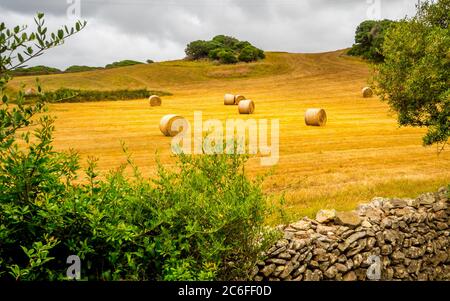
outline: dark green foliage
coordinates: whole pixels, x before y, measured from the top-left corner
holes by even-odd
[[[209,52],[215,49],[214,43],[206,41],[200,40],[196,41],[194,41],[188,44],[185,50],[185,52],[188,58],[194,60],[202,59],[203,58],[207,58],[209,54]]]
[[[131,60],[121,60],[123,61],[114,62],[110,64],[108,64],[104,67],[107,69],[121,67],[131,66],[136,65],[143,64],[142,62]]]
[[[233,64],[239,61],[246,62],[250,62],[265,58],[264,51],[255,47],[246,41],[240,41],[235,38],[223,35],[218,35],[210,41],[204,41],[200,40],[189,43],[185,51],[188,59],[194,60],[205,59],[209,59],[218,61],[224,64]]]
[[[238,60],[232,51],[224,49],[221,49],[217,54],[218,59],[220,63],[225,64],[234,64],[238,62]]]
[[[255,61],[259,59],[259,55],[260,55],[259,49],[256,48],[252,46],[245,46],[247,47],[243,48],[239,56],[239,61],[248,62]]]
[[[383,47],[383,44],[386,30],[388,30],[392,24],[396,22],[389,20],[384,20],[378,21],[368,20],[361,23],[357,28],[355,36],[355,43],[349,51],[348,53],[349,55],[360,56],[368,60],[376,62],[380,62],[384,60],[382,45]]]
[[[43,93],[39,95],[33,95],[25,96],[26,102],[34,102],[38,99],[40,99],[50,103],[61,102],[69,103],[84,102],[105,101],[126,100],[147,98],[153,95],[157,95],[164,96],[171,95],[171,93],[160,91],[150,91],[146,89],[128,90],[113,90],[109,91],[95,90],[78,90],[63,88],[60,89]]]
[[[147,62],[145,63],[149,64],[153,64],[155,62],[153,60],[149,59],[145,61]]]
[[[40,65],[36,66],[27,68],[18,68],[11,72],[10,74],[13,76],[37,75],[55,74],[62,73],[62,71],[56,68]]]
[[[69,67],[64,71],[65,73],[80,72],[91,71],[96,70],[103,69],[102,67],[98,67],[84,66],[74,65]]]
[[[401,21],[387,31],[383,47],[384,63],[376,66],[375,80],[379,96],[388,102],[392,109],[398,113],[398,121],[401,126],[408,126],[425,127],[429,130],[424,138],[424,144],[429,145],[437,143],[447,143],[450,133],[450,29],[448,25],[450,21],[450,0],[440,0],[434,4],[430,2],[423,2],[414,18]]]

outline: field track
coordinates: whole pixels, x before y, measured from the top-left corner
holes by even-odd
[[[342,51],[314,54],[269,53],[264,62],[231,66],[219,66],[206,62],[192,62],[176,61],[81,73],[44,76],[40,77],[45,89],[66,88],[101,89],[147,88],[172,92],[173,96],[163,98],[163,106],[150,108],[147,100],[50,105],[50,113],[57,118],[54,146],[59,150],[76,149],[85,163],[87,156],[99,157],[99,169],[105,172],[118,166],[125,161],[119,141],[125,142],[145,177],[155,173],[156,151],[163,163],[170,164],[174,162],[169,152],[170,138],[162,136],[157,126],[162,115],[173,113],[180,114],[193,121],[193,111],[202,111],[204,119],[216,118],[224,121],[228,118],[239,118],[236,106],[223,106],[223,94],[228,93],[240,93],[255,101],[257,111],[251,118],[279,118],[281,129],[279,163],[265,182],[265,191],[279,197],[283,192],[286,197],[285,207],[291,218],[306,214],[311,215],[321,208],[352,209],[359,203],[376,196],[413,197],[422,192],[431,191],[450,182],[450,148],[437,156],[436,147],[426,148],[422,146],[423,129],[398,128],[395,114],[389,111],[388,106],[375,97],[367,100],[361,97],[361,91],[370,76],[369,67],[359,60],[345,56]],[[328,115],[328,125],[322,128],[308,127],[304,124],[304,111],[312,107],[324,108]],[[251,159],[246,170],[251,176],[270,171],[260,166],[259,159]],[[34,77],[17,77],[12,84],[17,88],[21,82],[29,86],[34,82]]]

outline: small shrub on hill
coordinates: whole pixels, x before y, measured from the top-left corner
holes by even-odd
[[[62,73],[62,71],[56,68],[40,65],[38,66],[31,67],[25,68],[26,67],[20,68],[18,68],[11,72],[11,75],[16,76],[40,75],[53,74]]]
[[[104,67],[107,69],[121,67],[131,66],[140,64],[144,64],[142,62],[131,60],[124,60],[122,61],[114,62],[110,64],[108,64]]]
[[[103,69],[102,67],[98,67],[84,66],[74,65],[69,67],[63,72],[67,73],[78,72],[82,72],[96,70]]]

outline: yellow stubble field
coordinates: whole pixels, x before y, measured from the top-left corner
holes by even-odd
[[[369,67],[359,60],[345,56],[342,51],[317,54],[268,53],[267,59],[262,62],[232,66],[220,66],[207,62],[192,62],[176,61],[81,73],[43,76],[39,79],[46,90],[62,87],[88,89],[124,89],[145,88],[168,91],[174,94],[164,98],[162,107],[150,107],[147,100],[54,104],[49,106],[49,113],[56,118],[55,148],[59,150],[75,149],[85,163],[88,156],[97,157],[100,171],[104,172],[117,167],[126,160],[121,147],[121,141],[127,145],[135,161],[145,176],[154,176],[157,155],[164,164],[173,165],[175,161],[170,151],[171,139],[163,136],[159,129],[159,121],[164,114],[181,114],[192,123],[195,111],[201,111],[204,119],[218,119],[224,122],[229,118],[280,119],[280,161],[274,168],[262,167],[258,158],[251,159],[245,168],[250,176],[271,172],[264,184],[265,192],[275,196],[286,195],[285,209],[291,218],[313,214],[321,208],[352,209],[359,203],[368,201],[375,196],[414,197],[421,192],[432,191],[450,182],[450,150],[445,150],[438,155],[436,147],[422,147],[423,129],[398,127],[395,113],[376,97],[363,99],[360,91],[367,83],[370,74]],[[238,115],[236,106],[223,106],[224,93],[242,94],[256,102],[255,115],[246,116]],[[307,127],[304,122],[304,111],[312,107],[325,108],[329,120],[325,127]],[[30,77],[19,77],[12,82],[16,88],[22,83],[28,86],[35,80]]]

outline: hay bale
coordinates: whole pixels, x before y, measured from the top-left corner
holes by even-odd
[[[237,106],[240,102],[241,101],[245,100],[246,98],[244,96],[240,95],[235,95],[234,101]]]
[[[363,87],[362,94],[364,98],[369,98],[373,96],[373,90],[369,87],[365,87],[364,89]]]
[[[154,107],[155,106],[161,106],[162,102],[162,101],[160,97],[156,95],[153,95],[149,97],[150,106]]]
[[[255,109],[255,106],[253,101],[251,100],[243,100],[239,102],[238,106],[238,110],[240,114],[253,114]]]
[[[305,121],[306,125],[311,126],[325,126],[327,121],[327,116],[325,111],[326,110],[313,108],[314,109],[308,109],[305,114]]]
[[[227,105],[235,105],[235,95],[231,94],[225,94],[224,99],[224,104]]]
[[[162,117],[160,121],[160,128],[161,132],[166,136],[171,137],[177,136],[176,135],[188,126],[187,120],[183,117],[179,115],[174,114],[170,114]],[[179,130],[174,128],[173,130],[172,128],[172,124],[177,120],[182,120],[183,122],[183,129]]]

